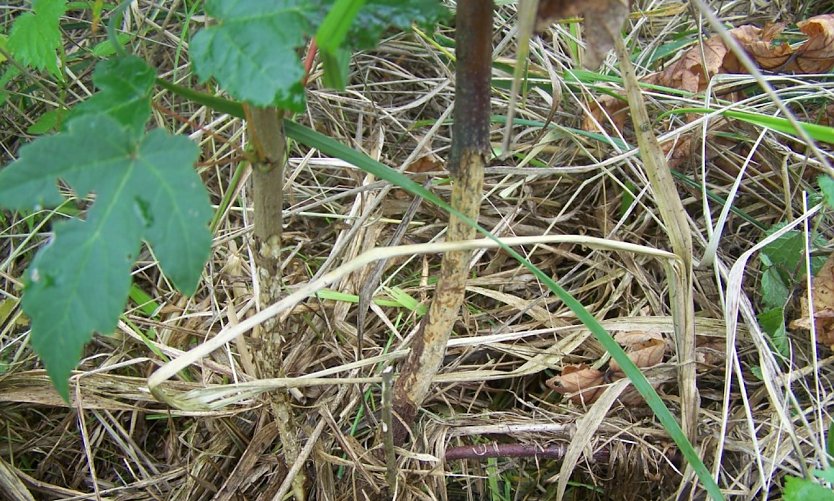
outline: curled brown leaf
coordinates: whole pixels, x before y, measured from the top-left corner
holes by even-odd
[[[624,348],[629,358],[638,368],[647,368],[659,364],[662,360],[665,353],[666,344],[662,337],[659,333],[639,331],[628,331],[617,334],[615,338]],[[624,377],[625,375],[620,366],[615,360],[611,360],[609,364],[610,369],[613,374],[618,377]]]
[[[563,370],[562,374],[546,381],[546,385],[554,391],[560,394],[568,396],[572,402],[579,404],[583,403],[588,404],[592,403],[596,400],[603,389],[604,379],[604,373],[600,371],[582,364],[577,366],[566,366]]]

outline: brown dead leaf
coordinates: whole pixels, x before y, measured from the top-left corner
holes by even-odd
[[[588,69],[597,68],[600,64],[603,57],[615,45],[611,34],[618,35],[630,9],[630,0],[587,0],[583,1],[569,0],[539,0],[535,29],[540,32],[545,29],[556,20],[573,17],[584,17],[584,23],[586,50],[584,64]]]
[[[768,24],[762,29],[750,25],[744,26],[731,31],[732,35],[757,63],[762,68],[771,71],[779,70],[786,63],[793,53],[793,49],[785,42],[775,47],[772,43],[776,36],[780,34],[785,25],[781,24]],[[728,73],[742,72],[740,67],[735,71],[728,71]]]
[[[636,331],[620,332],[615,336],[615,340],[623,346],[628,356],[637,367],[642,368],[647,368],[659,364],[662,360],[665,353],[666,345],[665,341],[659,333]],[[610,360],[609,365],[612,374],[619,378],[625,375],[618,363],[614,360]]]
[[[726,344],[723,338],[703,336],[696,337],[696,352],[695,356],[696,362],[696,370],[700,373],[704,373],[724,364],[726,356],[725,357]]]
[[[801,31],[809,37],[805,43],[796,49],[797,56],[787,67],[786,71],[797,73],[828,73],[834,66],[834,14],[828,14],[813,17],[797,24]]]
[[[405,170],[410,173],[417,174],[421,174],[429,172],[438,172],[444,170],[444,165],[442,160],[434,154],[428,154],[418,158],[407,166]]]
[[[595,401],[603,389],[604,379],[604,373],[596,369],[590,368],[583,364],[576,366],[566,366],[563,370],[562,374],[554,377],[546,381],[546,385],[554,391],[563,395],[569,395],[570,400],[577,404],[590,404]]]
[[[743,25],[728,32],[749,54],[760,67],[766,70],[793,73],[809,73],[826,72],[834,66],[834,15],[821,15],[796,24],[809,38],[796,49],[785,43],[774,46],[773,42],[782,32],[784,25],[773,24],[760,28],[750,25]],[[695,46],[686,51],[677,62],[673,63],[661,72],[647,76],[644,80],[649,83],[686,90],[695,93],[703,91],[714,75],[725,73],[742,73],[747,72],[725,45],[718,35],[711,37],[703,43],[703,54],[700,46]]]
[[[808,39],[794,48],[786,43],[774,44],[774,40],[781,34],[785,25],[771,24],[761,28],[751,25],[746,25],[731,29],[730,33],[760,68],[773,72],[788,73],[825,73],[834,68],[834,14],[826,14],[796,23]],[[718,74],[742,74],[746,72],[734,54],[728,49],[719,36],[715,35],[688,50],[663,70],[646,76],[641,82],[699,93],[704,91],[713,77]],[[583,127],[587,130],[599,130],[595,123],[606,125],[605,114],[611,116],[613,124],[623,131],[626,115],[622,113],[626,106],[622,101],[606,95],[590,108],[592,116],[583,119]],[[720,96],[729,101],[738,100],[735,94]]]
[[[547,386],[558,393],[565,395],[573,402],[579,404],[591,404],[600,396],[606,384],[626,377],[618,364],[612,360],[609,364],[609,368],[605,372],[584,365],[572,366],[566,366],[561,375],[557,376],[546,381]],[[666,347],[666,343],[661,334],[652,332],[638,331],[628,331],[617,334],[615,338],[625,349],[630,359],[640,368],[649,368],[662,362]],[[639,405],[644,399],[634,388],[624,390],[618,399],[623,405],[630,406]]]
[[[834,348],[834,254],[832,254],[813,279],[812,292],[814,315],[814,326],[818,342]],[[810,330],[811,325],[810,320],[811,316],[807,296],[803,296],[801,300],[800,315],[790,323],[790,329],[803,329]]]
[[[685,90],[696,94],[704,90],[713,76],[724,71],[725,67],[725,60],[729,52],[719,36],[713,36],[699,46],[694,47],[685,52],[682,57],[662,71],[646,78],[648,83]],[[701,48],[703,46],[703,58]]]

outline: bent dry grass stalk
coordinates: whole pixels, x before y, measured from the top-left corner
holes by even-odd
[[[231,326],[183,355],[160,367],[148,380],[149,389],[156,394],[159,385],[190,365],[197,363],[207,355],[268,319],[281,315],[318,291],[373,262],[384,259],[389,259],[399,256],[407,256],[455,251],[466,251],[478,249],[551,243],[572,243],[596,248],[631,252],[666,260],[676,260],[675,256],[669,252],[625,242],[573,235],[553,235],[537,237],[517,237],[502,239],[484,239],[465,241],[410,245],[394,247],[378,248],[366,252],[314,281],[308,283],[294,291],[289,295],[236,325]],[[160,392],[159,397],[177,407],[176,401]]]

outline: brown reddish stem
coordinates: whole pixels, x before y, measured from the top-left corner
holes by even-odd
[[[302,86],[306,87],[313,65],[315,58],[317,54],[317,43],[314,37],[310,41],[304,63],[304,75],[302,79]]]

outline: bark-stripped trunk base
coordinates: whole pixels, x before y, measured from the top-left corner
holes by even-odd
[[[280,299],[282,295],[281,249],[284,164],[286,160],[286,140],[283,127],[283,111],[273,108],[253,108],[246,109],[252,142],[258,162],[254,165],[252,174],[254,207],[254,238],[256,269],[260,291],[258,300],[261,308],[267,307]],[[269,395],[272,419],[278,429],[283,451],[283,458],[288,471],[297,460],[301,448],[298,440],[301,435],[294,414],[289,394],[285,391],[278,391]],[[283,377],[284,373],[282,348],[283,344],[282,332],[283,327],[275,317],[260,325],[255,334],[262,346],[253,355],[259,378]],[[305,476],[302,472],[293,479],[292,493],[297,501],[305,500]]]
[[[407,441],[411,424],[415,422],[418,409],[428,394],[432,380],[439,369],[446,351],[446,346],[463,301],[471,251],[452,251],[444,254],[432,303],[412,346],[410,354],[395,384],[393,405],[394,417],[392,425],[395,444],[399,446]],[[458,175],[454,180],[451,205],[470,219],[477,220],[482,193],[485,159],[481,151],[467,151],[462,154]],[[446,241],[468,240],[474,238],[477,231],[455,216],[450,216]]]

